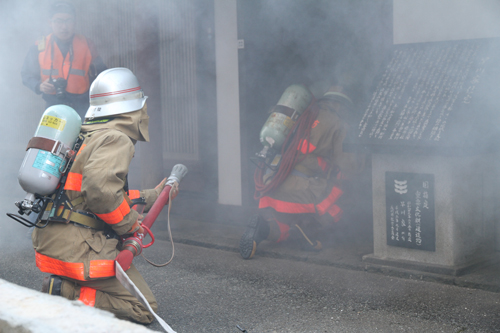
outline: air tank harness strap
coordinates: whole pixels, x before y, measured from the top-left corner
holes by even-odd
[[[296,165],[290,174],[304,178],[317,177],[321,178],[325,178],[325,175],[318,174],[314,175],[311,174],[310,170],[305,167],[302,165]],[[329,169],[327,176],[326,174],[326,179],[330,179],[332,178],[336,179],[340,171],[339,167],[335,164],[333,167]]]
[[[58,222],[67,223],[71,222],[75,223],[98,230],[103,230],[107,229],[107,224],[103,221],[99,219],[93,214],[83,211],[77,210],[73,210],[72,207],[77,205],[83,202],[83,195],[70,202],[66,199],[63,204],[55,211],[54,216],[50,216],[47,220],[54,222]],[[46,211],[50,212],[52,209],[52,202],[47,205]]]
[[[26,149],[27,150],[31,148],[41,149],[47,151],[51,152],[52,154],[56,154],[56,155],[60,153],[64,145],[61,141],[56,141],[54,140],[41,137],[32,137],[29,142]]]
[[[304,178],[311,178],[306,174],[301,172],[295,169],[293,169],[290,173],[290,175],[293,175]]]
[[[290,172],[293,174],[304,178],[314,177],[315,176],[311,174],[310,170],[305,167],[301,165],[295,165],[294,169]]]

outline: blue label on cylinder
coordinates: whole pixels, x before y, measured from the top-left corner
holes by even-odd
[[[51,153],[40,149],[37,155],[33,164],[33,168],[35,168],[43,171],[53,175],[58,178],[62,175],[59,170],[61,164],[65,162],[62,158]]]

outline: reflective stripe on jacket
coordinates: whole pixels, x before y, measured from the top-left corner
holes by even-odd
[[[342,196],[343,192],[339,187],[335,186],[334,185],[327,197],[317,204],[313,203],[307,203],[293,202],[276,199],[269,196],[262,197],[259,202],[259,208],[261,209],[269,207],[280,213],[299,214],[309,213],[313,214],[317,213],[320,217],[328,213],[332,217],[334,222],[338,222],[342,215],[342,209],[336,205],[337,200]]]
[[[82,281],[86,280],[85,277],[85,267],[83,262],[66,262],[46,256],[36,252],[36,266],[43,272],[63,276]],[[89,278],[100,278],[111,277],[115,275],[114,260],[90,260],[88,274]]]
[[[82,206],[77,208],[93,213],[113,228],[118,235],[122,235],[129,230],[138,218],[138,213],[130,209],[124,189],[128,168],[135,151],[132,140],[122,132],[112,129],[88,132],[84,134],[85,140],[76,157],[67,179],[65,187],[68,197],[72,200],[83,195],[84,201]]]
[[[70,52],[67,53],[64,59],[56,42],[52,42],[52,33],[46,39],[45,43],[46,47],[39,54],[39,61],[41,72],[41,78],[42,82],[50,77],[54,78],[62,78],[67,79],[67,83],[66,92],[74,94],[81,94],[86,93],[89,89],[89,77],[88,73],[92,60],[92,55],[86,39],[83,35],[74,34],[72,45],[73,51],[73,58],[70,62]],[[53,51],[53,60],[52,58]],[[70,72],[68,77],[69,70]]]

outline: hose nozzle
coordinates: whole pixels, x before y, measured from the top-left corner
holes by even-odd
[[[182,164],[178,164],[173,167],[173,168],[170,175],[167,180],[166,185],[170,185],[174,184],[174,182],[180,183],[180,182],[184,177],[187,173],[188,171],[187,167]]]

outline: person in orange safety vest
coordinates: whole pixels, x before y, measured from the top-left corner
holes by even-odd
[[[29,88],[37,94],[42,94],[42,98],[46,101],[46,108],[58,104],[68,105],[78,112],[82,119],[89,106],[89,100],[88,91],[93,79],[101,72],[107,68],[95,49],[93,42],[81,34],[75,34],[75,8],[70,3],[62,2],[56,2],[50,8],[50,18],[49,23],[52,33],[39,39],[30,49],[25,59],[21,72],[23,84]]]
[[[67,216],[68,223],[52,221],[44,228],[36,228],[32,234],[37,266],[42,272],[52,274],[44,279],[42,291],[72,300],[79,300],[85,304],[112,312],[119,318],[146,324],[151,323],[154,317],[143,305],[122,286],[115,276],[114,261],[120,250],[122,238],[135,232],[145,233],[140,223],[141,215],[130,206],[132,200],[141,197],[146,203],[144,211],[148,211],[165,186],[165,178],[155,189],[141,190],[128,190],[127,177],[136,141],[149,141],[146,97],[135,75],[127,68],[112,68],[101,73],[92,84],[90,91],[91,104],[81,129],[84,140],[75,158],[64,185],[65,200],[58,204],[60,216]],[[157,303],[150,289],[133,264],[126,273],[147,299],[153,310],[157,311]]]
[[[320,251],[323,245],[314,235],[340,222],[343,212],[340,202],[344,192],[343,184],[364,169],[364,157],[357,154],[344,152],[342,148],[343,141],[347,134],[353,114],[353,103],[340,86],[333,86],[319,99],[313,102],[309,112],[315,112],[311,117],[310,134],[305,138],[300,140],[296,148],[297,154],[293,163],[293,168],[280,185],[259,197],[259,213],[252,217],[240,241],[240,254],[245,260],[253,257],[259,243],[264,240],[279,242],[287,240],[300,243],[302,250]],[[270,181],[277,175],[275,171],[266,173],[263,177],[263,184]]]

